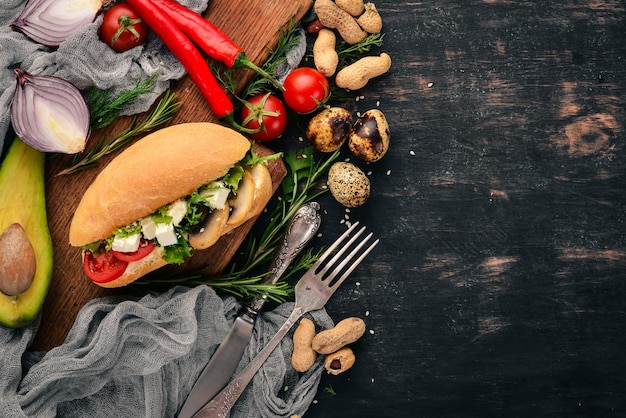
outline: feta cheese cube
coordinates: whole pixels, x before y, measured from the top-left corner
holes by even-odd
[[[153,220],[151,217],[145,217],[140,220],[140,224],[142,229],[142,233],[145,238],[149,240],[155,239],[156,235],[156,229],[157,225]]]
[[[120,252],[134,252],[138,250],[140,243],[141,234],[137,233],[126,237],[121,237],[115,236],[111,246],[112,250]]]
[[[170,205],[168,209],[167,214],[172,217],[172,223],[174,226],[178,226],[185,216],[187,212],[188,205],[186,201],[182,199],[178,199]]]
[[[209,188],[203,191],[201,196],[208,200],[207,201],[208,206],[214,209],[223,209],[226,202],[230,194],[230,189],[225,186],[223,182],[214,181],[208,185]]]
[[[164,247],[176,244],[178,242],[176,234],[174,230],[174,226],[172,224],[158,223],[156,226],[155,237],[159,244]]]

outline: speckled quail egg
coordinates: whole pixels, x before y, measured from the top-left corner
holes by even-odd
[[[371,109],[361,115],[355,123],[349,136],[348,143],[349,148],[353,155],[367,162],[374,162],[379,160],[385,155],[389,148],[390,136],[389,127],[385,116],[379,109]]]
[[[353,121],[351,113],[346,109],[339,107],[331,107],[323,110],[317,114],[309,121],[306,132],[307,138],[316,150],[323,152],[332,152],[341,147],[347,139],[352,127]]]
[[[344,162],[336,162],[330,168],[328,174],[328,186],[333,197],[341,204],[346,207],[353,208],[363,205],[370,196],[370,184],[369,180],[363,171],[352,163]]]

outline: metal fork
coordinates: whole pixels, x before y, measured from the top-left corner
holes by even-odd
[[[302,277],[295,286],[295,302],[293,310],[285,322],[269,342],[252,360],[244,369],[231,380],[227,386],[199,411],[192,418],[225,418],[248,384],[281,340],[301,316],[308,312],[323,308],[332,295],[342,283],[378,243],[378,238],[362,251],[362,249],[372,236],[371,232],[356,245],[350,253],[343,256],[365,230],[365,226],[361,228],[342,248],[335,252],[341,243],[354,231],[358,224],[357,221],[337,239]],[[327,258],[332,257],[324,266]],[[357,256],[355,261],[348,265]]]

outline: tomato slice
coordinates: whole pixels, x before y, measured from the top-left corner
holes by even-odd
[[[101,253],[96,257],[94,257],[92,251],[85,251],[83,258],[83,267],[86,274],[91,280],[97,283],[105,283],[115,280],[123,274],[128,264],[128,262],[118,259],[109,251]]]
[[[120,252],[112,250],[111,251],[116,258],[123,261],[130,262],[137,261],[143,258],[152,252],[156,246],[155,242],[152,240],[141,239],[139,247],[136,251],[132,252]]]

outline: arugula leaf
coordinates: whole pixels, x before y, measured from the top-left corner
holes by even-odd
[[[231,192],[235,195],[237,194],[238,186],[240,182],[243,177],[244,171],[243,167],[239,165],[234,165],[229,171],[223,178],[222,180],[225,185],[233,191]]]
[[[158,224],[168,224],[173,220],[172,216],[168,215],[168,211],[169,205],[165,205],[160,208],[154,213],[150,216],[153,221]]]
[[[178,243],[170,246],[163,247],[164,249],[163,259],[167,261],[168,263],[177,265],[182,263],[188,258],[192,255],[192,248],[187,240],[179,234],[177,233]]]
[[[266,163],[269,161],[275,160],[280,158],[284,155],[281,152],[268,155],[262,156],[256,153],[254,149],[254,145],[252,145],[249,151],[246,155],[240,162],[241,165],[248,167],[252,167],[257,164],[262,163]]]

